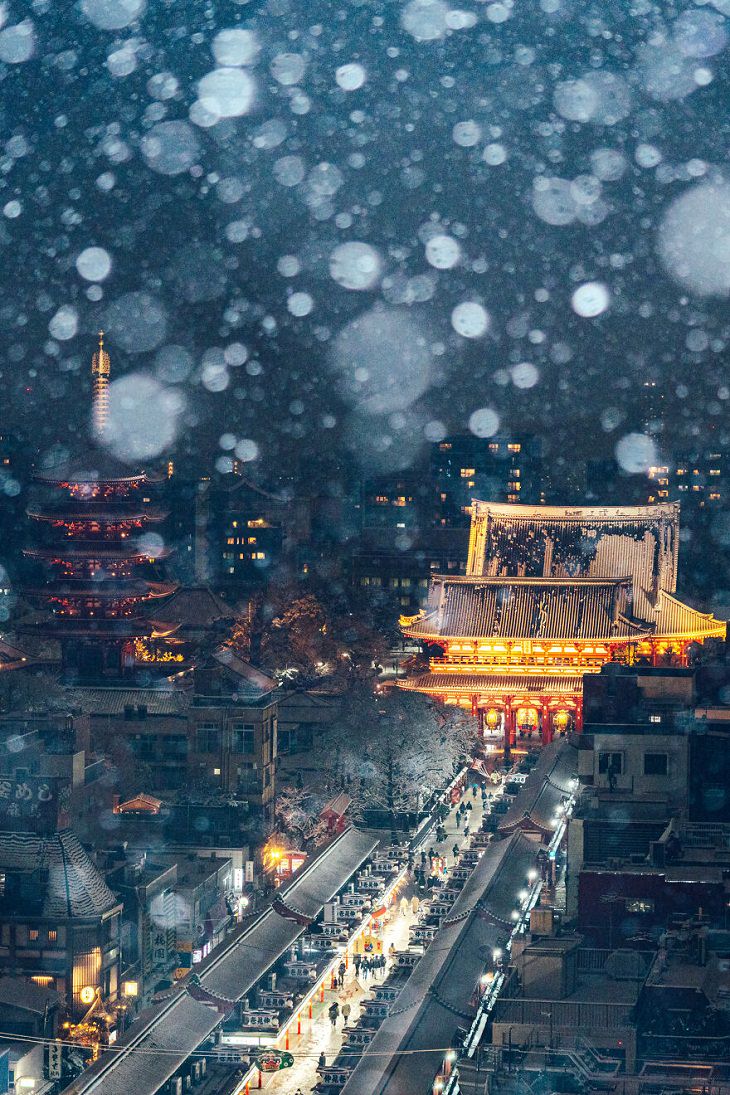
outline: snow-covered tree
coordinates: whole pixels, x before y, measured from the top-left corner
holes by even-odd
[[[340,718],[315,746],[315,759],[330,773],[333,787],[344,787],[352,797],[355,813],[371,808],[400,812],[419,810],[473,752],[477,739],[476,720],[458,709],[445,707],[423,695],[399,691],[377,692],[363,683],[350,689],[343,699]]]

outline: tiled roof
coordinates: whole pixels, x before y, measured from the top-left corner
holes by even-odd
[[[578,749],[565,739],[560,739],[543,749],[537,764],[530,774],[499,824],[499,832],[510,833],[519,828],[529,831],[552,835],[554,828],[552,821],[563,798],[570,793],[573,780],[577,772]]]
[[[0,1004],[41,1015],[45,1014],[46,1008],[56,1006],[60,1003],[60,997],[58,993],[51,989],[44,987],[22,977],[2,976],[0,980]]]
[[[631,587],[628,579],[608,579],[596,580],[473,578],[462,580],[439,577],[434,580],[428,613],[407,628],[407,633],[415,637],[506,638],[603,640],[633,637],[641,633],[640,625],[629,620]]]
[[[459,1027],[468,1027],[475,1014],[479,992],[479,978],[494,947],[503,947],[510,933],[509,925],[518,892],[525,886],[528,872],[533,865],[538,846],[520,832],[508,839],[492,844],[482,856],[449,913],[448,918],[405,983],[389,1017],[385,1019],[342,1090],[343,1095],[410,1095],[430,1091],[446,1050]]]
[[[72,830],[66,829],[48,837],[24,832],[0,832],[0,871],[47,872],[42,915],[50,917],[94,918],[114,907],[118,902]]]
[[[127,707],[137,708],[141,706],[145,707],[149,715],[173,715],[184,714],[188,704],[188,699],[185,693],[179,690],[150,688],[92,688],[78,687],[72,691],[84,711],[92,715],[123,715]]]
[[[475,500],[473,504],[469,559],[467,571],[470,575],[580,577],[622,577],[630,574],[633,584],[635,616],[648,620],[656,589],[660,588],[673,592],[676,588],[679,535],[679,504],[673,503],[635,507],[575,507],[500,505]]]
[[[155,606],[153,612],[156,620],[169,624],[192,628],[207,628],[222,620],[235,619],[237,613],[208,586],[184,586],[178,589],[163,606]]]
[[[133,1095],[155,1095],[167,1080],[220,1022],[221,1016],[206,1005],[190,999],[183,982],[167,1000],[146,1012],[134,1023],[114,1049],[104,1055],[65,1090],[64,1095]],[[277,960],[305,930],[305,925],[281,915],[270,906],[254,920],[231,935],[198,970],[202,987],[209,992],[231,1000],[243,998]],[[289,883],[277,893],[287,907],[313,919],[372,853],[378,841],[351,827],[305,864]]]
[[[656,609],[656,634],[665,637],[697,635],[705,637],[710,635],[724,637],[727,626],[726,621],[716,619],[711,613],[702,613],[683,603],[667,592],[661,590]]]
[[[543,693],[556,694],[573,694],[582,692],[582,675],[505,674],[440,672],[424,674],[416,678],[398,681],[398,686],[407,690],[424,691],[447,694],[451,692],[460,693],[468,692],[476,694],[492,693],[497,694]]]
[[[212,658],[238,678],[236,686],[238,691],[247,690],[257,694],[269,693],[278,687],[277,681],[238,656],[230,647],[221,647],[213,653]]]
[[[195,1000],[186,992],[180,992],[164,1003],[143,1013],[113,1050],[106,1053],[64,1090],[64,1095],[76,1095],[81,1092],[97,1092],[101,1095],[151,1095],[160,1091],[166,1082],[218,1025],[222,1015],[205,1003]]]

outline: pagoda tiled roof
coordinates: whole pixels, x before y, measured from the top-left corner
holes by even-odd
[[[560,694],[571,695],[582,691],[582,675],[569,675],[530,673],[489,673],[433,672],[420,675],[415,678],[399,680],[398,687],[407,690],[445,694],[453,693],[458,694],[468,693],[479,694]]]
[[[51,452],[33,476],[38,481],[50,484],[73,483],[119,482],[146,481],[149,477],[145,471],[121,462],[102,449],[91,446],[86,451],[71,455],[60,452]]]
[[[549,640],[564,639],[604,641],[611,639],[635,639],[649,629],[641,622],[631,618],[631,579],[599,579],[453,578],[434,578],[429,611],[406,628],[407,633],[417,638],[491,638]]]

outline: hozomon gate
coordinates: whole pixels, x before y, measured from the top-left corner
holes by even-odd
[[[544,744],[569,729],[582,730],[582,679],[586,673],[598,673],[604,663],[614,660],[659,665],[686,665],[691,645],[725,635],[726,623],[690,607],[675,597],[679,538],[679,503],[634,507],[568,507],[495,504],[474,500],[466,576],[433,576],[427,606],[419,616],[401,620],[403,634],[422,642],[429,654],[429,672],[397,683],[401,688],[427,693],[478,714],[484,734],[504,736],[505,747],[513,747],[519,738],[540,738]]]

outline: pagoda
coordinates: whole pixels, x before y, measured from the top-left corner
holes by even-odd
[[[605,662],[616,661],[654,665],[686,665],[694,644],[725,635],[726,623],[685,604],[676,597],[679,532],[679,502],[635,507],[565,507],[498,504],[473,500],[466,576],[437,575],[432,578],[427,606],[421,614],[401,621],[403,634],[421,642],[429,655],[429,672],[397,683],[403,688],[423,692],[468,709],[479,718],[483,733],[504,739],[505,750],[515,747],[518,737],[550,742],[555,734],[582,729],[582,683],[585,673],[598,673]]]
[[[63,669],[69,674],[81,680],[119,676],[133,666],[135,640],[150,634],[148,615],[151,602],[169,596],[176,587],[159,572],[160,561],[167,553],[158,537],[149,535],[165,516],[151,501],[152,478],[143,470],[131,471],[103,451],[107,423],[110,364],[101,333],[92,365],[93,395],[92,417],[96,443],[86,454],[40,471],[34,476],[34,497],[27,512],[37,532],[34,543],[24,553],[37,561],[43,579],[27,593],[52,614],[46,632],[60,642]]]

